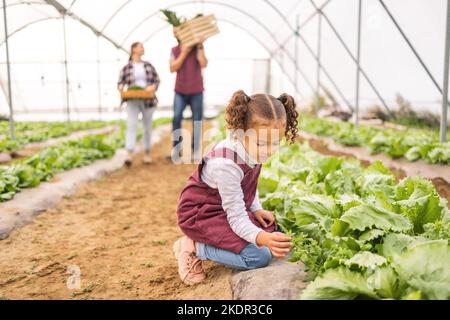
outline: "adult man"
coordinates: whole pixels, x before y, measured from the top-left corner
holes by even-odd
[[[202,69],[207,67],[208,62],[203,44],[204,38],[199,39],[198,45],[192,46],[185,46],[180,43],[174,30],[174,35],[179,44],[171,50],[170,71],[177,73],[175,87],[174,107],[173,128],[173,149],[172,156],[181,156],[181,144],[182,139],[180,131],[183,117],[183,112],[186,106],[190,105],[192,113],[193,127],[193,138],[191,142],[191,147],[195,159],[200,158],[203,114],[203,93],[204,89],[203,82]]]

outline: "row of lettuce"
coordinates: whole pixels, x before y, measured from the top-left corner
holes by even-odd
[[[66,136],[74,132],[79,131],[100,128],[115,123],[113,122],[94,121],[78,122],[71,122],[69,126],[66,122],[21,122],[15,123],[15,140],[10,139],[9,123],[5,121],[0,121],[0,152],[9,152],[16,151],[22,148],[27,144],[46,141],[51,138],[56,138]]]
[[[125,126],[121,122],[120,129],[112,133],[104,135],[90,135],[79,139],[63,142],[55,146],[45,148],[31,157],[19,160],[7,166],[0,166],[0,202],[9,200],[13,198],[15,194],[26,188],[30,188],[38,186],[41,182],[48,181],[56,174],[70,169],[85,166],[99,159],[111,158],[115,154],[116,150],[124,146],[125,134]],[[171,118],[159,118],[152,123],[154,127],[169,123]]]
[[[336,121],[329,119],[311,117],[303,114],[300,123],[300,130],[315,134],[321,136],[330,137],[338,143],[348,146],[361,146],[369,148],[371,153],[384,153],[393,158],[398,158],[403,157],[410,161],[414,161],[422,159],[431,164],[450,164],[450,142],[440,143],[437,132],[429,130],[422,130],[410,128],[404,131],[388,128],[382,129],[367,125],[363,125],[355,126],[353,123]]]
[[[280,152],[264,165],[259,184],[259,190],[265,208],[276,212],[278,223],[283,230],[293,236],[294,242],[292,261],[304,261],[307,268],[307,277],[310,282],[299,298],[306,299],[351,299],[358,298],[381,299],[450,299],[450,213],[445,199],[440,198],[431,182],[420,177],[409,177],[397,182],[393,174],[379,162],[375,162],[365,169],[358,161],[321,155],[304,143],[282,147]]]

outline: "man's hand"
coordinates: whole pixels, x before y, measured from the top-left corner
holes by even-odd
[[[189,46],[181,45],[181,54],[185,55],[187,56],[193,48],[193,46]]]
[[[197,36],[197,44],[203,44],[205,42],[206,38],[204,35],[200,35],[202,36]]]
[[[269,248],[272,253],[275,257],[281,258],[287,255],[290,251],[292,245],[290,237],[282,233],[278,232],[270,233],[263,231],[258,233],[256,240],[256,244],[259,246],[265,246]]]
[[[259,223],[265,228],[266,228],[274,224],[275,222],[275,218],[272,212],[265,210],[257,210],[254,214]]]

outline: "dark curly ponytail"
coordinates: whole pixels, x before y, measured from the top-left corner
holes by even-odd
[[[225,111],[225,118],[229,129],[237,130],[238,129],[246,130],[247,123],[248,119],[247,120],[248,112],[248,105],[251,99],[243,90],[239,90],[234,93]]]
[[[285,134],[288,142],[293,143],[298,133],[298,113],[296,109],[296,105],[295,101],[293,97],[285,93],[283,93],[278,99],[283,105],[286,111],[286,129]]]
[[[233,95],[225,111],[225,119],[227,123],[227,128],[233,131],[242,130],[244,131],[252,127],[256,122],[261,125],[273,126],[275,122],[282,121],[286,124],[285,131],[285,135],[290,144],[294,141],[297,135],[298,115],[295,102],[291,95],[283,94],[278,98],[265,94],[256,94],[249,96],[242,90],[238,90]]]

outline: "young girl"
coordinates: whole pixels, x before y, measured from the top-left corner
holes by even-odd
[[[258,198],[257,185],[262,163],[278,150],[280,141],[285,135],[290,143],[295,139],[297,132],[297,114],[294,99],[285,93],[278,98],[264,94],[256,94],[249,97],[241,90],[235,93],[226,109],[226,121],[231,133],[228,138],[218,143],[202,160],[197,169],[189,179],[181,194],[177,211],[179,225],[185,236],[176,241],[173,248],[175,256],[178,261],[178,272],[183,282],[190,285],[201,282],[205,277],[202,260],[211,260],[235,269],[246,270],[264,267],[270,263],[272,256],[283,257],[290,251],[290,238],[282,233],[274,232],[276,227],[273,213],[262,209]]]

